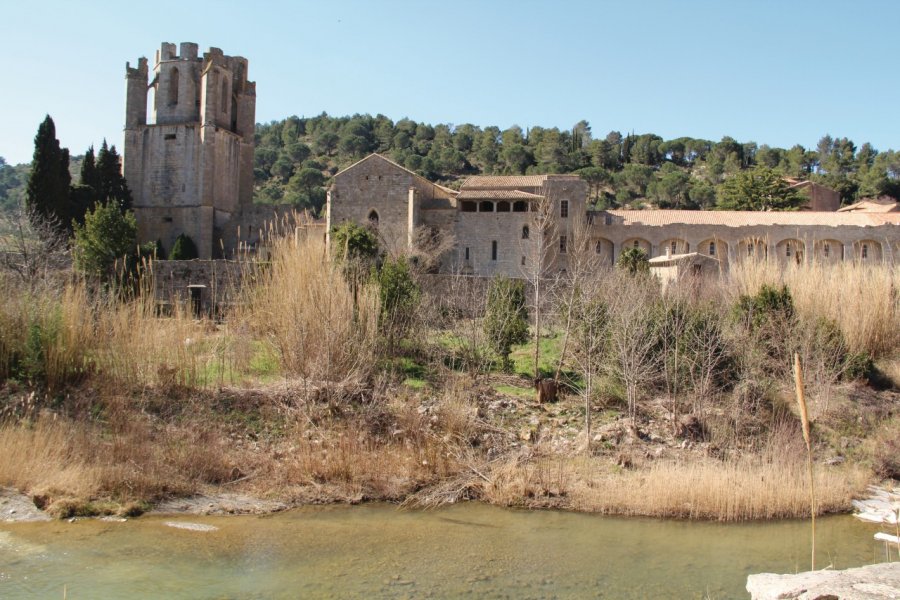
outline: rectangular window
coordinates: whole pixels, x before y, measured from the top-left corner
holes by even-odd
[[[465,247],[465,260],[468,261],[470,260],[470,249],[469,247]]]
[[[562,200],[560,203],[560,217],[563,218],[567,218],[568,216],[568,212],[569,204],[567,200]]]
[[[830,244],[826,243],[823,248],[824,254],[825,257],[828,258],[830,254]]]
[[[526,265],[526,257],[523,255],[521,258],[521,265],[524,266]]]
[[[175,134],[165,134],[164,137],[165,140],[175,140],[177,137],[177,135]]]
[[[567,236],[563,235],[561,235],[559,239],[559,252],[562,253],[566,253],[567,251]]]
[[[496,261],[498,256],[498,244],[496,240],[492,242],[492,250],[491,248],[492,261]]]
[[[711,256],[715,256],[716,252],[715,242],[710,242],[709,247],[709,255]]]

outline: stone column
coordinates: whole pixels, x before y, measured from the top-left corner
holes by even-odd
[[[416,201],[416,188],[410,187],[408,191],[408,229],[407,236],[408,248],[412,249],[414,245],[415,229],[418,223],[418,207]]]

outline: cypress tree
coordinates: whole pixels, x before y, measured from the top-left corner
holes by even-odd
[[[115,146],[108,147],[105,138],[96,159],[96,169],[98,173],[99,187],[98,191],[101,201],[114,200],[122,211],[130,209],[132,204],[131,194],[122,172],[121,160],[117,153]]]
[[[71,177],[69,173],[69,153],[67,149],[61,148],[55,132],[55,124],[48,114],[41,124],[35,137],[35,147],[31,173],[27,184],[26,199],[27,207],[38,216],[54,221],[61,230],[70,228],[72,218],[69,202],[69,197]]]
[[[80,184],[92,188],[99,199],[103,199],[99,197],[101,184],[100,179],[100,175],[96,165],[94,149],[92,145],[86,152],[83,159],[80,177]]]

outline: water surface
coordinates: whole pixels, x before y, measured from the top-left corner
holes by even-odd
[[[749,572],[793,572],[809,568],[809,525],[805,522],[726,524],[615,518],[562,512],[509,510],[473,503],[431,511],[403,511],[388,505],[309,507],[269,516],[209,517],[145,517],[120,524],[93,520],[44,523],[0,524],[0,598],[62,598],[64,585],[68,600],[119,598],[442,598],[746,598],[745,581]],[[873,528],[844,515],[818,520],[819,566],[852,567],[883,560],[883,546],[872,539]],[[219,529],[205,533],[166,526],[172,520],[213,525]]]

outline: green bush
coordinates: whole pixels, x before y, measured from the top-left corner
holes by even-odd
[[[484,321],[484,333],[492,350],[501,358],[504,370],[509,371],[511,367],[509,357],[512,345],[528,342],[528,315],[526,306],[524,285],[522,281],[499,276],[493,279],[488,292],[487,305]]]
[[[199,254],[196,245],[190,237],[182,233],[176,239],[169,256],[169,260],[189,260],[198,258]]]

